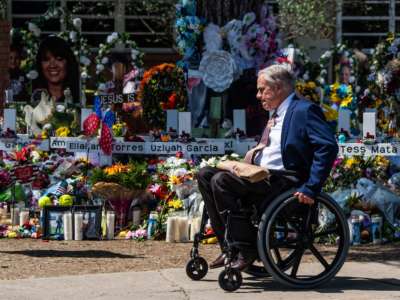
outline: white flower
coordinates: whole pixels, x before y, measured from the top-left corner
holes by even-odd
[[[326,69],[322,69],[320,73],[322,76],[328,75],[327,74],[327,70]]]
[[[31,70],[26,76],[28,79],[33,80],[37,78],[39,74],[38,73],[36,70]]]
[[[325,52],[321,57],[321,58],[325,59],[326,57],[326,59],[331,57],[332,53],[332,52],[328,50],[328,51]]]
[[[60,104],[56,106],[56,110],[57,112],[62,113],[65,111],[65,106]]]
[[[80,58],[80,63],[86,66],[89,66],[91,62],[89,58],[86,56],[82,55]]]
[[[303,78],[303,80],[308,81],[309,79],[309,75],[306,71],[306,73],[304,73]]]
[[[108,63],[109,61],[110,60],[106,57],[103,57],[101,61],[102,64],[104,65]]]
[[[357,85],[355,89],[356,93],[359,93],[361,89],[361,87]]]
[[[51,130],[52,128],[52,124],[50,123],[48,123],[44,125],[43,128],[45,130]]]
[[[316,80],[322,85],[326,84],[325,83],[325,79],[321,77]]]
[[[173,171],[173,175],[178,176],[178,177],[186,175],[188,172],[189,171],[184,168],[179,168]]]
[[[37,25],[33,23],[29,22],[28,25],[28,30],[32,32],[34,36],[39,37],[41,33],[41,31]]]
[[[104,65],[102,64],[97,64],[96,66],[96,70],[99,72],[103,71],[104,69]]]
[[[214,165],[218,162],[217,161],[216,157],[213,157],[211,158],[206,162],[210,165]]]
[[[131,53],[132,55],[136,55],[136,56],[141,52],[139,50],[135,49],[131,49]]]
[[[74,18],[73,20],[73,24],[75,28],[80,29],[82,24],[82,22],[80,18]]]
[[[83,79],[87,79],[88,77],[88,76],[87,72],[82,72],[81,75],[82,80]]]
[[[114,42],[114,41],[118,39],[118,34],[117,32],[113,32],[112,34],[107,37],[107,43],[110,44]]]
[[[200,164],[200,168],[203,168],[207,166],[207,163],[203,158]]]
[[[355,77],[354,76],[350,76],[349,81],[351,83],[355,82]]]
[[[72,42],[76,42],[77,40],[77,38],[78,36],[76,31],[72,31],[69,33],[69,37]]]
[[[226,51],[221,50],[217,51],[214,51],[210,53],[207,52],[203,57],[200,63],[199,70],[203,75],[203,81],[206,86],[212,89],[217,92],[222,92],[226,90],[230,86],[234,79],[234,74],[236,69],[236,65],[234,60],[231,54]]]

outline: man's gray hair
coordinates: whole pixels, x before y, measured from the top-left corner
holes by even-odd
[[[277,65],[272,65],[265,68],[259,71],[258,76],[262,76],[267,82],[274,86],[279,85],[277,84],[283,85],[286,90],[291,91],[293,90],[295,86],[295,76],[290,65],[288,64],[275,64]]]

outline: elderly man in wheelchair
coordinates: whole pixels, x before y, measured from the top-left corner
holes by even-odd
[[[338,151],[338,147],[333,133],[326,121],[320,107],[307,100],[299,99],[294,92],[294,77],[290,69],[283,65],[272,65],[259,72],[257,83],[257,98],[261,101],[263,108],[270,112],[270,117],[258,145],[246,153],[244,161],[267,168],[271,175],[268,179],[253,183],[238,176],[234,167],[230,172],[212,167],[201,168],[197,176],[199,188],[204,200],[206,211],[203,215],[202,229],[208,217],[221,247],[221,255],[210,264],[210,268],[224,267],[219,277],[219,284],[225,291],[233,291],[239,288],[242,282],[241,270],[256,276],[271,276],[277,281],[293,288],[313,288],[325,283],[335,276],[344,263],[349,248],[349,235],[347,222],[339,206],[327,195],[321,192],[322,187],[329,174]],[[207,237],[201,232],[196,235],[190,259],[186,268],[187,275],[194,280],[201,280],[208,272],[208,264],[198,253],[199,242]],[[257,265],[261,260],[262,266]]]

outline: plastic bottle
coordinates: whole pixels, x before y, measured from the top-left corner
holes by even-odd
[[[148,239],[152,238],[155,231],[155,229],[157,221],[157,213],[153,212],[151,212],[148,220],[147,233],[147,237]]]
[[[352,243],[354,245],[360,245],[361,241],[361,223],[358,215],[353,215],[351,219],[352,229],[352,233],[353,238]]]

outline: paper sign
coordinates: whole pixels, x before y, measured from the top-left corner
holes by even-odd
[[[191,113],[189,112],[179,112],[178,116],[179,120],[179,133],[180,135],[183,131],[186,133],[191,134]]]
[[[178,131],[178,110],[167,110],[167,120],[166,131],[168,132],[170,128],[174,129],[174,130]]]
[[[347,132],[350,133],[351,111],[347,109],[341,109],[339,110],[338,125],[338,132],[342,131],[340,130],[342,129]]]
[[[339,156],[351,156],[355,155],[368,156],[378,155],[391,156],[398,156],[400,152],[400,144],[380,143],[379,144],[367,145],[360,143],[347,143],[345,144],[339,144]]]
[[[11,130],[16,131],[16,109],[10,108],[8,109],[4,109],[4,118],[3,127],[3,131],[6,131],[8,127]]]
[[[233,110],[233,128],[235,132],[238,128],[239,129],[243,131],[246,132],[246,114],[244,109],[240,109],[236,110]]]
[[[373,137],[376,138],[376,112],[364,112],[363,115],[363,137],[365,138],[368,134]]]

